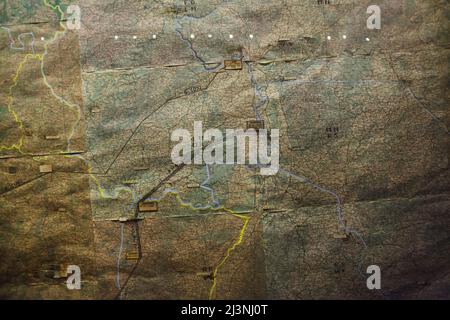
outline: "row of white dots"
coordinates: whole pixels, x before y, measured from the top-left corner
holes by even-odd
[[[345,39],[343,40],[347,39],[347,36],[346,35],[342,35],[342,39]],[[331,36],[327,36],[327,40],[331,41],[330,40],[333,38]],[[370,40],[371,39],[367,37],[366,36],[365,41],[369,42]]]
[[[195,39],[195,34],[190,34],[190,36],[188,36],[192,39]],[[233,34],[229,34],[228,38],[233,39],[234,37],[234,35]],[[253,33],[248,36],[251,39],[255,38],[254,37]],[[208,34],[207,36],[208,38],[212,38],[213,37],[212,34]],[[152,36],[153,39],[156,39],[157,36],[154,33]],[[342,35],[342,39],[347,39],[347,37],[346,35]],[[327,36],[327,40],[332,40],[332,38],[331,36]],[[366,37],[365,39],[368,43],[370,40],[370,38]],[[117,40],[119,39],[119,36],[116,35],[114,38]],[[137,36],[133,36],[133,39],[137,39]]]
[[[195,34],[190,34],[189,38],[194,39],[196,38]],[[235,38],[234,37],[234,35],[232,34],[230,34],[227,36],[231,39]],[[152,35],[152,39],[156,39],[158,35],[154,34]],[[250,39],[253,39],[255,35],[251,34],[249,36]],[[116,35],[114,37],[115,40],[118,40],[120,36]],[[213,37],[212,34],[208,34],[207,36],[208,38],[212,38]],[[136,40],[138,37],[135,35],[131,37]]]
[[[152,34],[152,39],[156,39],[157,38],[156,34]],[[190,34],[190,38],[193,39],[195,38],[195,34]],[[249,36],[250,39],[253,39],[255,35],[251,34]],[[115,40],[118,40],[120,36],[116,35],[114,37]],[[229,34],[229,38],[232,39],[235,37],[231,34]],[[342,35],[342,39],[347,39],[347,37],[346,35]],[[327,36],[327,40],[332,40],[332,38],[331,36]],[[207,36],[208,38],[212,38],[212,34],[208,34]],[[366,37],[365,39],[368,43],[370,40],[370,38]],[[135,34],[132,38],[136,40],[137,38],[137,36]],[[45,41],[45,37],[41,37],[41,41]]]

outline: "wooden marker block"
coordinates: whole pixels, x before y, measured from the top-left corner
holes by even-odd
[[[154,212],[158,211],[158,202],[154,201],[143,201],[139,202],[139,211],[142,212]]]
[[[341,232],[333,234],[333,238],[338,239],[347,239],[348,237],[348,235],[347,234],[343,232]]]
[[[45,138],[47,140],[59,140],[60,138],[60,136],[58,135],[46,135]]]
[[[139,182],[136,180],[127,180],[123,181],[123,184],[128,185],[138,184],[137,183]]]
[[[241,70],[242,68],[242,61],[240,60],[224,60],[225,71],[226,70]]]
[[[189,183],[188,185],[187,183],[187,188],[200,188],[200,184],[196,183]]]
[[[126,253],[126,260],[133,260],[135,261],[139,259],[139,252],[137,251],[130,251]]]
[[[54,270],[54,274],[53,278],[58,279],[63,278],[67,278],[67,265],[65,264],[59,264],[61,265],[57,266],[57,270]]]
[[[45,165],[40,165],[39,169],[40,173],[51,173],[53,171],[52,166],[53,165],[47,164]]]
[[[265,125],[264,124],[264,120],[250,120],[248,121],[247,122],[247,129],[252,128],[256,130],[264,129]]]

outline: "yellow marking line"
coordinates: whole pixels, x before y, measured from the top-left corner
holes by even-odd
[[[92,172],[92,168],[91,164],[88,163],[88,171],[89,175],[92,179],[97,187],[98,190],[101,198],[104,199],[117,199],[120,193],[123,192],[127,192],[131,194],[133,197],[133,193],[129,187],[122,187],[116,188],[114,189],[114,193],[110,195],[109,193],[108,195],[105,189],[101,187],[100,183],[97,178],[96,178]],[[118,189],[118,192],[115,191]]]
[[[0,151],[5,150],[16,150],[22,153],[21,148],[23,145],[24,136],[23,127],[23,123],[17,114],[14,110],[12,106],[14,101],[14,98],[12,93],[13,89],[17,86],[20,75],[23,69],[24,65],[29,58],[37,59],[36,58],[40,59],[40,55],[27,54],[21,62],[20,62],[12,79],[13,83],[9,88],[8,105],[7,107],[10,114],[12,115],[20,130],[20,137],[18,142],[10,146],[0,146]]]
[[[161,199],[151,200],[159,203],[164,199],[166,195],[174,195],[181,207],[185,207],[190,209],[194,211],[224,211],[240,219],[244,222],[237,239],[232,246],[228,248],[226,254],[214,270],[213,275],[213,283],[210,289],[209,293],[209,297],[210,301],[214,297],[217,284],[217,275],[220,269],[225,263],[229,257],[232,252],[240,245],[242,241],[250,219],[250,217],[242,214],[242,212],[235,211],[226,207],[222,206],[215,208],[211,207],[201,208],[195,208],[191,203],[187,203],[183,201],[178,192],[170,191],[165,193]]]
[[[17,87],[17,82],[24,65],[30,57],[41,60],[41,73],[45,84],[50,90],[52,94],[57,100],[71,108],[76,108],[78,117],[73,129],[69,138],[73,136],[75,128],[81,117],[80,107],[76,104],[72,104],[57,95],[52,87],[47,80],[44,70],[44,57],[48,52],[48,44],[56,40],[59,34],[65,34],[66,28],[62,22],[60,22],[60,25],[64,30],[55,32],[54,37],[50,40],[45,42],[44,47],[44,54],[27,54],[17,68],[16,73],[13,79],[13,85],[9,88],[8,107],[9,112],[12,114],[21,132],[21,136],[18,143],[8,147],[6,146],[0,146],[0,150],[11,150],[15,149],[22,154],[21,148],[23,145],[24,136],[23,129],[23,124],[19,117],[12,107],[14,99],[12,93],[13,88]],[[190,203],[185,203],[181,198],[179,194],[175,192],[171,192],[167,194],[174,194],[177,200],[182,207],[186,207],[196,211],[202,211],[206,210],[213,211],[225,211],[239,218],[244,221],[243,227],[241,228],[238,239],[233,244],[230,248],[228,248],[225,256],[214,270],[213,277],[213,284],[209,293],[209,299],[212,299],[217,285],[217,273],[227,260],[234,249],[242,242],[250,217],[241,214],[231,209],[222,206],[215,208],[196,208]],[[128,188],[120,188],[118,193],[111,195],[107,195],[105,189],[102,188],[98,180],[92,173],[92,167],[89,163],[88,168],[89,176],[92,178],[97,187],[102,198],[117,198],[122,191],[131,193],[133,195],[132,191]],[[43,0],[44,4],[54,10],[58,10],[61,15],[61,21],[64,18],[64,14],[59,5],[52,6],[47,0]],[[156,202],[159,202],[163,199],[160,199]],[[72,156],[64,156],[68,157]]]
[[[38,59],[41,63],[40,68],[44,83],[50,90],[51,94],[59,101],[72,109],[76,109],[77,113],[77,119],[68,139],[69,142],[73,135],[76,127],[81,118],[81,113],[80,108],[77,104],[72,104],[62,98],[56,94],[53,88],[48,81],[44,71],[44,58],[48,51],[48,45],[56,40],[59,34],[65,34],[66,28],[60,20],[60,25],[63,29],[63,31],[56,31],[52,39],[44,43],[44,54],[27,54],[19,64],[12,80],[14,84],[9,88],[8,105],[8,112],[12,115],[20,130],[21,134],[18,142],[9,146],[0,146],[0,151],[5,150],[15,150],[22,154],[23,154],[21,148],[24,143],[23,123],[16,112],[14,111],[13,106],[14,99],[12,91],[18,84],[18,79],[23,69],[24,65],[28,60],[29,58]],[[64,14],[59,5],[52,6],[47,0],[43,0],[44,5],[54,10],[58,10],[61,15],[61,20],[64,20]]]
[[[212,300],[214,298],[217,284],[217,274],[220,268],[222,267],[229,257],[231,253],[242,241],[250,219],[250,217],[237,214],[234,214],[234,216],[238,217],[244,221],[244,223],[240,231],[239,235],[237,239],[231,247],[227,249],[227,252],[225,256],[222,260],[216,267],[214,270],[213,277],[213,283],[210,289],[209,294],[209,300]]]

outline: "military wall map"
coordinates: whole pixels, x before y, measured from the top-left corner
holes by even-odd
[[[449,2],[442,0],[317,1],[313,0],[152,0],[0,0],[0,297],[6,299],[450,299],[449,107]],[[175,144],[170,135],[177,129],[193,130],[196,122],[204,128],[279,131],[279,165],[275,174],[261,175],[259,165],[243,164],[174,163],[170,155]]]

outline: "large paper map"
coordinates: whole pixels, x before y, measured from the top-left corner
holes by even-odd
[[[450,298],[449,95],[449,5],[447,1],[383,0],[374,1],[182,0],[77,0],[0,0],[0,298],[38,299],[193,299]],[[275,175],[261,176],[257,167],[246,165],[173,164],[171,133],[179,127],[192,131],[195,121],[201,121],[204,128],[230,129],[258,125],[279,130],[279,170]],[[377,264],[383,273],[381,290],[368,290],[366,268]],[[76,264],[81,270],[81,290],[67,290],[66,267]],[[381,8],[381,28],[368,28],[368,7],[375,4]]]

